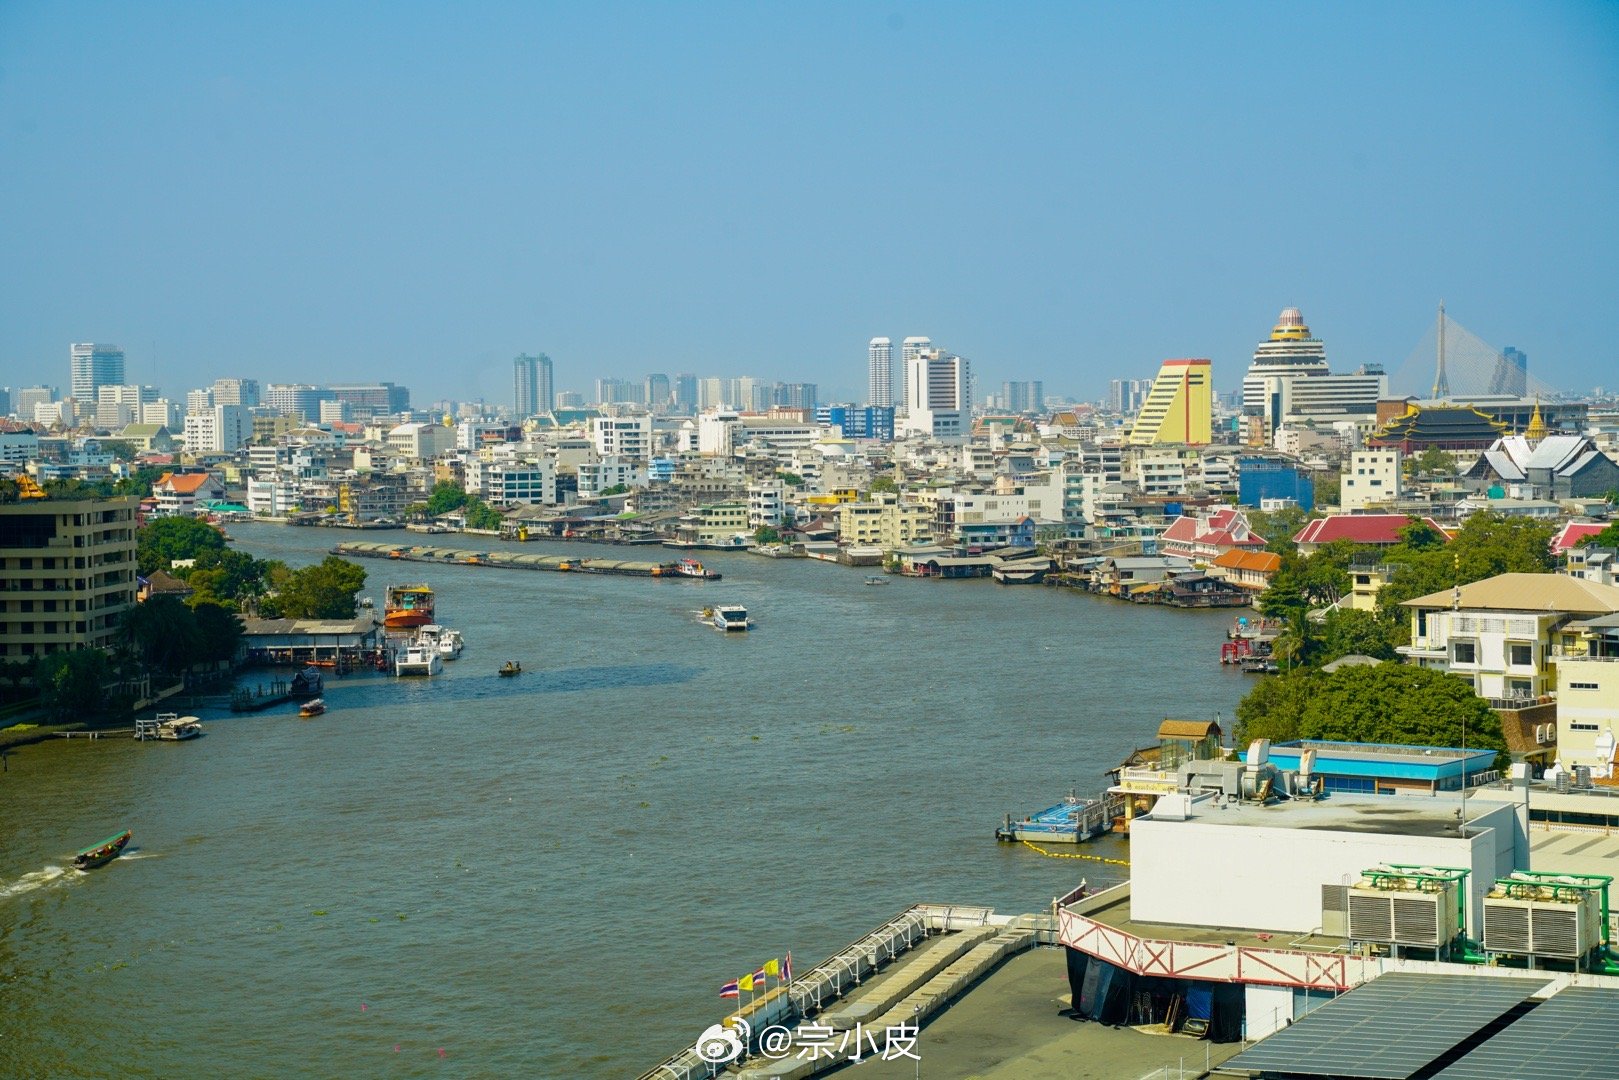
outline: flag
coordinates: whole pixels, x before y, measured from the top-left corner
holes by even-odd
[[[772,959],[767,961],[762,969],[764,974],[780,978],[782,973],[780,963],[778,959]]]
[[[786,982],[791,983],[793,978],[791,960],[791,954],[789,949],[786,955],[782,970],[782,977]]]
[[[738,991],[739,990],[738,981],[733,981],[723,984],[718,995],[723,998],[736,998],[739,996]]]
[[[752,974],[751,979],[758,988],[762,990],[767,989],[768,985],[766,979],[766,971],[763,967]]]
[[[746,974],[738,979],[736,985],[742,990],[752,992],[754,989],[754,976],[750,974]]]

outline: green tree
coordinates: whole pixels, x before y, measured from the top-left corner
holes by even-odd
[[[150,673],[171,674],[182,672],[198,662],[204,650],[204,643],[193,611],[173,596],[154,596],[125,613],[121,626],[120,643],[139,669]]]
[[[886,475],[880,475],[873,479],[869,489],[872,494],[887,492],[891,493],[899,491],[898,485],[893,477]]]
[[[108,714],[115,706],[106,688],[115,681],[115,671],[108,654],[98,648],[53,653],[41,658],[35,670],[35,680],[42,706],[53,719],[64,720],[96,719]]]
[[[266,587],[267,564],[240,550],[227,548],[222,550],[210,550],[197,557],[196,565],[185,578],[195,592],[189,602],[194,606],[209,603],[217,603],[237,611],[244,600],[261,595]]]
[[[1295,505],[1271,511],[1248,510],[1247,515],[1252,531],[1266,538],[1266,550],[1284,556],[1296,552],[1297,548],[1293,538],[1313,516]]]
[[[1240,743],[1261,737],[1283,742],[1293,738],[1450,747],[1462,745],[1500,750],[1504,747],[1499,717],[1465,680],[1436,670],[1385,662],[1374,667],[1350,666],[1330,673],[1308,671],[1267,679],[1254,687],[1238,706],[1236,737]]]
[[[173,561],[198,558],[208,551],[220,552],[226,548],[226,541],[218,529],[199,519],[188,517],[165,517],[151,522],[137,532],[137,566],[139,575],[146,576],[160,569],[168,569]]]
[[[505,517],[497,510],[478,498],[471,498],[463,510],[467,528],[490,530],[500,529]]]
[[[1399,606],[1403,601],[1506,573],[1549,573],[1556,568],[1549,546],[1555,527],[1537,521],[1482,512],[1469,517],[1451,541],[1442,547],[1432,546],[1432,529],[1409,526],[1402,534],[1403,542],[1385,553],[1384,560],[1397,568],[1393,580],[1379,592],[1379,611],[1387,618],[1402,617]]]
[[[792,487],[799,487],[804,485],[805,481],[801,476],[787,471],[778,471],[775,476],[785,484]]]
[[[354,619],[357,608],[356,599],[366,579],[366,571],[356,563],[334,556],[329,556],[320,563],[287,573],[272,602],[268,598],[260,611],[268,615],[273,611],[279,617],[295,619]]]
[[[471,497],[462,489],[450,481],[441,481],[435,484],[426,501],[426,512],[431,516],[438,516],[452,512],[466,505]]]
[[[1609,525],[1599,532],[1581,541],[1579,546],[1594,546],[1606,548],[1619,548],[1619,522]]]
[[[1317,663],[1325,664],[1347,655],[1365,655],[1381,660],[1396,660],[1395,643],[1390,626],[1373,612],[1347,609],[1331,612],[1320,625],[1320,647],[1314,658]]]
[[[199,641],[199,649],[196,659],[201,662],[221,662],[231,660],[235,655],[244,633],[243,625],[235,613],[226,607],[211,603],[201,603],[193,606],[192,612]]]
[[[773,544],[781,541],[780,532],[775,528],[765,525],[761,525],[755,530],[754,539],[761,544]]]
[[[1407,458],[1405,465],[1406,473],[1413,476],[1441,476],[1454,475],[1456,471],[1455,461],[1450,454],[1436,448],[1430,447],[1418,454]]]

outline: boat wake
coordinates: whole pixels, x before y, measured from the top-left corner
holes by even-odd
[[[69,867],[52,865],[23,875],[15,881],[0,887],[0,901],[24,895],[42,889],[75,881],[80,876]]]

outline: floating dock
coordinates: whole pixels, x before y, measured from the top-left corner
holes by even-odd
[[[340,556],[450,565],[492,566],[502,568],[640,577],[698,580],[678,573],[675,565],[650,562],[532,554],[518,552],[488,551],[425,545],[401,545],[393,543],[345,542],[333,548],[332,553]]]
[[[1016,821],[1009,814],[995,834],[998,841],[1029,841],[1039,843],[1082,843],[1112,830],[1115,817],[1122,816],[1122,800],[1108,795],[1095,799],[1081,799],[1070,793],[1062,802]]]

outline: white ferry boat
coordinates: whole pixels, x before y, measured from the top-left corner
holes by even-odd
[[[395,676],[433,676],[442,672],[442,659],[436,647],[420,644],[411,644],[398,654],[395,661]]]
[[[724,631],[746,631],[751,629],[751,621],[745,607],[741,605],[717,605],[711,609],[710,622],[717,629]]]

